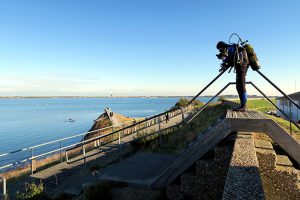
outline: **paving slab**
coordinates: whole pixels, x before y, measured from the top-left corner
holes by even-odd
[[[253,138],[250,134],[241,134],[239,133],[235,143],[231,161],[225,184],[223,196],[222,200],[244,200],[249,199],[261,200],[265,199],[264,194],[262,183],[260,176],[258,161],[257,161]]]
[[[156,179],[159,174],[166,169],[169,165],[173,163],[177,157],[176,155],[165,154],[161,154],[145,152],[140,152],[135,155],[129,158],[125,159],[118,163],[111,165],[104,169],[103,173],[100,177],[100,180],[105,180],[121,182],[125,182],[131,185],[134,185],[146,187],[150,186],[152,182]]]

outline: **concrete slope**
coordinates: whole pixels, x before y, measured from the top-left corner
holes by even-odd
[[[300,165],[300,145],[296,139],[294,138],[289,134],[278,124],[274,121],[269,119],[266,125],[266,132],[271,139],[272,139],[282,148]]]
[[[215,126],[209,129],[198,137],[192,146],[184,152],[176,159],[174,163],[161,173],[151,185],[152,188],[156,189],[160,189],[164,188],[170,184],[174,180],[190,167],[194,163],[217,144],[231,132],[231,125],[229,119],[224,119],[216,123]]]

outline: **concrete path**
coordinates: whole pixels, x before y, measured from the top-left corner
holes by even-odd
[[[81,191],[83,186],[94,182],[98,180],[98,176],[102,175],[101,174],[101,170],[94,171],[90,170],[95,166],[97,166],[101,168],[106,166],[120,158],[120,150],[118,146],[119,145],[118,140],[103,146],[86,153],[86,164],[84,164],[84,160],[82,155],[74,158],[69,161],[70,164],[64,162],[48,168],[32,175],[24,181],[29,182],[42,180],[45,185],[47,192],[53,196],[57,195],[64,192],[66,193],[79,194]],[[148,132],[158,131],[159,127],[158,123],[148,127],[144,128],[130,135],[126,135],[125,137],[121,138],[121,144],[132,141],[136,136],[139,131]],[[182,115],[177,115],[170,119],[168,123],[164,122],[166,121],[161,122],[161,130],[175,125],[182,122]],[[17,191],[24,191],[24,183],[20,184],[14,184],[8,185],[8,189],[10,193],[14,193]],[[122,153],[125,153],[129,151],[129,144],[122,145]],[[191,111],[184,114],[185,118],[187,118],[191,115]],[[14,197],[10,198],[14,200]]]
[[[100,180],[108,180],[113,181],[124,182],[128,183],[132,185],[144,186],[149,187],[161,172],[163,172],[170,164],[174,162],[177,156],[173,155],[162,154],[152,153],[140,152],[135,155],[127,159],[123,160],[119,163],[111,165],[104,169],[103,173],[100,177]]]
[[[265,200],[264,194],[261,177],[260,179],[259,165],[257,160],[253,137],[251,133],[239,133],[236,140],[226,180],[222,200]]]

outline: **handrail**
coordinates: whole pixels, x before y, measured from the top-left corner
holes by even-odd
[[[264,93],[252,82],[248,82],[248,84],[250,84],[262,94],[271,104],[275,107],[288,119],[289,119],[289,115],[288,117],[287,114],[284,113],[284,110],[283,112],[281,108],[280,108],[273,102],[267,97],[268,96],[264,94],[266,93]],[[297,123],[290,119],[290,123],[291,121],[300,131],[300,127]]]
[[[13,166],[17,164],[22,163],[28,161],[34,160],[40,157],[64,150],[81,145],[92,142],[92,141],[106,137],[114,134],[121,131],[138,125],[146,121],[150,121],[155,117],[151,116],[150,117],[149,119],[147,115],[143,121],[137,122],[136,121],[136,119],[123,123],[118,124],[100,129],[95,130],[73,136],[68,137],[57,140],[52,141],[37,145],[25,148],[7,153],[1,154],[0,157],[19,152],[27,150],[31,150],[31,157],[28,158],[24,160],[15,162],[4,166],[1,166],[0,169],[2,169]],[[63,141],[64,140],[68,139],[85,135],[91,133],[111,128],[121,126],[123,125],[124,128],[96,137],[76,143],[56,149],[34,156],[33,153],[33,149],[50,144]],[[136,122],[133,125],[128,126],[124,127],[125,124],[131,123],[132,122]]]
[[[300,106],[296,103],[287,95],[276,85],[269,79],[261,72],[258,70],[256,71],[266,80],[274,87],[283,95],[291,102],[300,110]]]
[[[51,141],[36,145],[28,147],[27,147],[20,149],[5,153],[0,154],[0,158],[1,157],[12,154],[20,152],[29,150],[34,149],[38,147],[39,147],[51,144],[56,143],[70,139],[85,135],[96,132],[101,131],[112,128],[113,127],[118,127],[118,126],[132,122],[136,121],[135,120],[131,120],[131,121],[126,122],[115,125],[114,125],[107,127],[90,131],[75,135],[63,138],[56,140]]]
[[[203,106],[201,108],[187,123],[189,123],[199,114],[206,108],[211,101],[212,101],[218,96],[230,85],[235,84],[235,82],[230,82],[224,87],[215,95]]]
[[[3,184],[3,195],[5,198],[7,190],[6,187],[6,179],[4,177],[0,177],[0,182],[4,183]]]
[[[91,133],[107,129],[114,127],[115,126],[111,126],[109,127],[104,127],[106,128],[91,131],[76,135],[67,137],[60,139],[51,141],[33,146],[24,148],[17,150],[5,153],[0,154],[0,157],[24,151],[31,150],[35,148],[58,142],[65,141],[65,140],[81,136]],[[141,121],[126,127],[122,128],[119,130],[117,131],[122,131],[126,129],[131,128],[135,126],[143,123],[147,121],[164,115],[170,112],[180,109],[181,108],[175,107],[172,108],[166,111],[155,115],[151,115],[150,118],[146,117],[145,118],[145,119]],[[185,107],[187,107],[197,98],[213,83],[227,71],[227,69],[218,74],[215,78],[198,93],[195,97],[191,99]],[[114,132],[112,134],[116,133],[118,132]],[[0,168],[1,170],[1,166]]]
[[[168,110],[164,112],[159,113],[155,115],[151,115],[150,117],[146,117],[138,122],[135,120],[99,129],[67,137],[60,139],[47,142],[29,147],[10,152],[6,153],[0,154],[0,157],[19,152],[29,150],[31,151],[31,157],[27,159],[20,161],[14,163],[20,163],[30,160],[34,160],[40,157],[47,155],[70,148],[75,147],[79,145],[85,146],[84,145],[92,142],[109,136],[126,130],[137,126],[146,122],[162,116],[170,112],[178,111],[180,109],[184,113],[182,109],[186,109],[196,99],[209,87],[219,78],[225,73],[226,69],[218,74],[215,78],[187,103],[187,105],[183,107],[173,107]],[[43,153],[39,155],[33,156],[33,149],[43,146],[59,142],[65,141],[65,140],[81,136],[115,127],[121,126],[123,124],[123,127],[117,130],[113,130],[112,132],[85,140],[66,146],[62,147],[62,145],[57,149]],[[229,86],[237,83],[233,82],[230,82],[224,87],[215,95],[203,106],[200,109],[197,113],[192,116],[193,117],[186,122],[189,123],[200,113],[218,96]],[[288,118],[288,116],[275,104],[254,84],[251,82],[246,82],[246,84],[251,84],[255,88],[273,105],[285,116]],[[294,102],[273,83],[259,71],[256,71],[259,73],[275,87],[279,91],[282,93],[299,108]],[[299,125],[294,122],[290,120],[296,127],[300,129]],[[0,167],[2,169],[8,166],[15,165],[12,163],[5,166]],[[132,122],[136,123],[129,125],[125,127],[124,125]],[[120,141],[120,134],[119,139]]]
[[[211,85],[225,73],[229,68],[226,69],[221,71],[212,81],[208,84],[196,95],[188,102],[187,106],[189,105],[203,93],[207,88]]]

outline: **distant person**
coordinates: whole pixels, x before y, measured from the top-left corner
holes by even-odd
[[[247,54],[246,49],[241,46],[239,46],[235,44],[228,44],[222,41],[221,41],[219,42],[218,42],[216,47],[220,52],[221,53],[216,56],[224,62],[221,65],[221,69],[219,70],[220,72],[225,70],[230,67],[234,67],[236,72],[236,88],[239,96],[240,102],[240,107],[236,109],[233,110],[238,111],[246,111],[247,96],[246,85],[245,87],[246,80],[246,76],[249,65],[249,62]]]
[[[165,114],[166,122],[166,124],[169,120],[169,113],[167,113]]]

